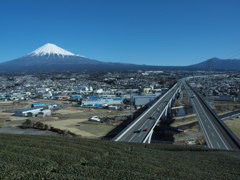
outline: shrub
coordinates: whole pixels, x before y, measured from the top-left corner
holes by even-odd
[[[33,124],[31,120],[29,119],[26,120],[26,121],[22,123],[22,127],[25,128],[29,128],[33,127]]]
[[[43,123],[38,121],[38,122],[35,123],[35,128],[40,129],[44,129],[44,124]]]

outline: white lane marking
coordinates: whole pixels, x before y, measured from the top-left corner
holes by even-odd
[[[143,132],[142,129],[145,125],[147,123],[148,123],[150,122],[146,120],[144,124],[140,127],[141,131],[142,132],[140,132],[138,137],[139,137],[143,134],[140,133]]]
[[[167,106],[166,105],[165,107],[158,118],[157,118],[153,126],[149,129],[147,133],[148,133],[148,134],[144,140],[143,141],[144,144],[149,137],[150,135],[151,137],[151,133],[148,132],[152,132],[154,127],[155,127],[159,120],[167,109],[169,107]],[[162,105],[162,102],[159,107],[162,107],[160,108],[164,107],[164,105]],[[147,122],[152,123],[150,121]],[[140,138],[140,135],[139,136]]]
[[[142,130],[142,128],[145,124],[149,122],[149,121],[146,120],[140,128],[137,128],[141,130],[139,133],[136,133],[132,136],[128,142],[132,142],[130,141],[138,134],[138,138],[139,137],[143,134],[141,134]],[[137,130],[137,129],[136,128],[136,130]]]
[[[118,137],[113,141],[119,141],[120,137],[121,139],[123,135],[124,136],[134,125],[138,122],[151,110],[157,105],[158,105],[161,100],[171,92],[174,90],[175,86],[179,85],[178,84],[177,82],[173,87],[166,92],[160,99],[156,102],[143,114],[132,124]]]
[[[136,132],[129,140],[128,142],[129,142],[136,136]]]
[[[217,143],[217,144],[220,149],[220,146],[218,142]]]
[[[143,134],[141,134],[142,130],[142,126],[143,127],[147,122],[148,124],[152,122],[146,120],[143,125],[139,128],[138,129],[141,129],[141,131],[139,133],[135,133],[128,141],[128,142],[132,142],[130,141],[138,134],[138,138],[139,137]],[[136,129],[136,130],[137,130],[137,129]]]
[[[220,139],[226,148],[228,150],[229,150],[228,146],[226,144],[220,134],[212,123],[210,119],[204,110],[201,104],[198,99],[199,98],[196,98],[198,102],[199,106],[199,108],[200,106],[203,111],[205,115],[209,121],[211,125],[218,135]]]
[[[194,104],[194,107],[199,119],[200,127],[201,125],[203,132],[204,130],[204,134],[206,138],[207,143],[209,144],[210,148],[213,148],[212,142],[211,141],[205,128],[205,126],[204,126],[199,113],[196,109],[196,107],[195,109],[196,105],[194,101],[192,99],[192,104]]]
[[[152,114],[155,114],[156,111],[154,111],[151,115],[150,117],[154,115]]]
[[[137,128],[141,130],[139,133],[136,133],[132,136],[128,142],[129,142],[138,134],[138,136],[139,138],[142,134],[141,135],[142,131],[143,133],[142,128],[148,123],[150,122],[146,120],[140,128]]]
[[[213,148],[212,142],[211,141],[205,128],[205,127],[202,122],[199,114],[198,115],[198,111],[196,111],[197,114],[199,118],[200,127],[201,125],[203,132],[204,130],[204,134],[206,138],[207,143],[209,144],[210,148]]]
[[[195,107],[196,107],[195,103],[192,99],[191,101],[194,106],[193,106],[197,114],[197,116],[199,119],[199,123],[202,128],[202,129],[204,132],[205,137],[208,145],[209,145],[210,148],[214,148],[213,147],[212,143],[209,137],[207,132],[206,131],[205,126],[204,126],[200,117],[200,115],[198,111],[197,111]]]
[[[212,135],[214,138],[214,133],[212,131]]]
[[[155,127],[159,120],[161,118],[167,107],[168,106],[166,106],[163,111],[162,111],[160,115],[156,120],[154,124],[151,129],[150,131],[149,129],[149,132],[152,131],[154,127]],[[147,142],[145,141],[152,135],[149,133],[148,134],[144,140],[143,139],[143,143]]]

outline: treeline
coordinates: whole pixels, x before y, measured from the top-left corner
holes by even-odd
[[[29,119],[28,118],[25,122],[24,121],[20,127],[23,128],[32,128],[42,130],[47,130],[58,133],[58,134],[65,135],[75,136],[79,136],[81,135],[77,135],[68,130],[64,130],[53,127],[38,121],[36,122],[34,122]]]

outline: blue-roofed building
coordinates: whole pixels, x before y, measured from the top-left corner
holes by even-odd
[[[70,96],[72,100],[75,100],[80,101],[82,97],[83,96],[77,95],[74,95]]]
[[[82,101],[82,105],[85,106],[99,106],[114,105],[121,105],[123,100],[123,99],[118,97],[110,98],[101,98],[97,97],[99,98],[93,99],[94,98],[84,99]]]
[[[38,103],[34,103],[30,106],[33,108],[34,107],[41,107],[48,108],[49,104],[48,103],[44,103],[40,102]]]
[[[114,97],[111,99],[116,100],[123,100],[123,98],[121,97]]]

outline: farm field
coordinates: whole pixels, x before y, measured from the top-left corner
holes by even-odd
[[[231,129],[234,134],[235,132],[235,134],[240,140],[240,118],[236,118],[238,117],[234,118],[230,118],[226,120],[224,120],[224,123]]]
[[[112,117],[116,115],[124,114],[126,112],[124,111],[112,111],[105,109],[98,109],[88,108],[90,109],[83,108],[71,107],[67,107],[67,108],[56,111],[55,112],[52,117],[44,118],[41,122],[50,126],[64,130],[68,130],[77,135],[81,135],[82,137],[95,138],[99,138],[104,136],[121,122],[117,121],[113,124],[109,123],[89,122],[89,118],[93,116],[104,117]]]
[[[58,104],[58,105],[66,103],[64,102],[66,101],[53,100],[49,100],[35,99],[37,100],[21,101],[17,102],[11,101],[0,101],[0,112],[1,110],[12,109],[19,109],[30,108],[32,103],[43,102],[51,104]]]
[[[219,115],[221,115],[235,111],[239,111],[240,109],[240,102],[236,102],[218,101],[214,101],[214,105],[215,107],[214,111]],[[224,120],[223,121],[234,134],[239,138],[240,138],[240,118],[234,117],[229,117],[228,119]]]
[[[83,137],[94,138],[100,138],[104,136],[113,129],[123,121],[116,120],[106,123],[88,122],[89,118],[93,116],[104,117],[109,117],[109,118],[120,115],[124,115],[129,114],[129,110],[121,111],[105,109],[86,108],[76,107],[72,107],[72,104],[68,104],[64,101],[50,100],[42,100],[38,99],[40,100],[30,101],[17,102],[7,101],[0,101],[0,111],[12,109],[30,108],[32,103],[37,102],[42,102],[50,104],[58,104],[60,109],[53,112],[52,116],[47,117],[43,118],[33,117],[20,117],[14,116],[14,113],[0,112],[0,127],[8,126],[10,127],[21,126],[24,121],[29,118],[33,123],[38,121],[43,123],[51,127],[57,128],[63,130],[67,130],[75,134]],[[19,133],[19,131],[12,128],[13,132],[12,133]],[[9,133],[11,133],[11,128],[7,128],[6,131]],[[27,134],[32,131],[30,131],[25,133]]]
[[[66,119],[68,120],[55,121],[45,122],[45,124],[47,124],[50,126],[60,129],[64,130],[68,130],[77,135],[81,135],[83,137],[93,138],[105,136],[107,131],[108,132],[114,128],[116,126],[114,126],[107,124],[96,122],[89,122],[88,119]]]
[[[76,138],[45,136],[41,136],[0,134],[0,172],[0,179],[22,179],[26,180],[31,179],[93,179],[186,179],[240,179],[240,151],[225,151],[206,149],[198,147],[192,147],[172,145],[126,143]]]
[[[220,101],[214,101],[214,111],[219,115],[220,115],[234,111],[240,110],[240,102],[236,102]]]

